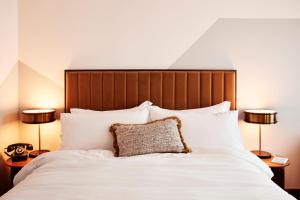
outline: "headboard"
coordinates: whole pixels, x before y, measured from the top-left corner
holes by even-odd
[[[80,108],[98,110],[112,110],[130,108],[138,105],[143,101],[148,100],[161,107],[168,109],[187,109],[204,107],[216,104],[226,100],[231,102],[231,109],[236,109],[236,70],[65,70],[65,111],[68,112],[70,108]]]

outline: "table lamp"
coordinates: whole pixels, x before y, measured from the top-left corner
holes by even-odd
[[[258,157],[263,159],[272,157],[270,156],[272,155],[268,152],[264,151],[261,150],[261,125],[266,124],[273,124],[277,123],[277,117],[276,119],[277,112],[272,110],[263,110],[255,109],[251,110],[245,110],[244,113],[245,114],[244,121],[250,123],[254,123],[259,125],[259,150],[255,150],[251,152],[253,153],[258,156]]]
[[[47,123],[55,121],[55,110],[53,109],[32,109],[28,110],[24,110],[22,113],[22,121],[23,123],[32,124],[38,124],[39,145],[39,150],[37,150],[30,152],[29,157],[30,157],[34,158],[43,153],[49,152],[49,150],[42,150],[41,147],[41,129],[40,125],[44,123]]]

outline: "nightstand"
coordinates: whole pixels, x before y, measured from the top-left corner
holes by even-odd
[[[10,181],[11,179],[10,184],[11,184],[10,187],[13,187],[13,180],[16,174],[27,164],[33,160],[33,158],[28,157],[27,160],[23,161],[16,162],[12,162],[11,158],[7,159],[5,162],[5,163],[10,169]]]
[[[285,189],[285,167],[289,166],[290,165],[290,161],[289,160],[286,164],[282,164],[272,163],[271,160],[276,156],[272,155],[272,157],[267,159],[262,159],[271,169],[274,174],[273,178],[272,179],[274,182],[282,188]]]

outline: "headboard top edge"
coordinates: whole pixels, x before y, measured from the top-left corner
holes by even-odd
[[[126,71],[124,72],[131,71],[183,71],[181,72],[188,71],[197,71],[202,72],[206,71],[217,72],[237,72],[237,70],[235,69],[64,69],[65,73],[72,72],[89,72],[106,71]]]

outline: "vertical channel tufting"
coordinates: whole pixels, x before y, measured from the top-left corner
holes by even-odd
[[[206,107],[212,105],[212,99],[211,101],[212,91],[212,84],[211,86],[212,80],[212,73],[210,72],[201,72],[200,75],[200,107]]]
[[[65,108],[68,113],[70,108],[83,108],[97,110],[104,110],[123,109],[133,107],[138,105],[145,100],[150,100],[156,105],[169,109],[186,109],[191,108],[204,107],[219,103],[225,100],[231,101],[231,109],[236,109],[236,71],[222,70],[215,71],[211,70],[199,71],[195,70],[177,71],[168,70],[164,71],[143,71],[139,70],[133,71],[122,71],[114,70],[110,71],[104,70],[87,71],[81,70],[67,70],[65,76]]]
[[[126,73],[124,72],[115,72],[114,79],[114,109],[124,109],[126,106]]]
[[[91,75],[91,105],[90,109],[97,110],[102,110],[102,72],[92,72]]]
[[[65,96],[66,100],[65,99],[66,106],[65,111],[68,112],[70,111],[70,108],[74,108],[78,107],[78,76],[76,72],[70,72],[68,73],[67,73],[65,78],[66,78],[65,82],[66,82],[66,92]]]
[[[103,82],[102,87],[102,98],[103,110],[110,110],[114,109],[114,72],[109,72],[109,71],[107,72],[103,72],[102,78]]]
[[[234,72],[225,72],[224,82],[225,88],[224,95],[225,93],[225,99],[223,100],[230,101],[231,103],[231,109],[236,109],[236,103],[235,99],[236,95],[236,89],[235,85],[236,81],[236,77]]]
[[[212,88],[212,102],[213,106],[215,104],[221,103],[224,99],[224,72],[215,72],[213,73]]]
[[[90,72],[84,72],[78,74],[78,106],[81,108],[87,109],[90,108],[91,96],[91,85]]]
[[[156,71],[150,73],[150,99],[154,105],[156,105],[162,107],[162,72]]]
[[[199,108],[200,106],[200,73],[198,72],[188,72],[187,81],[188,81],[187,88],[187,92],[188,100],[187,104],[189,109],[194,108]]]
[[[162,92],[163,96],[163,107],[167,109],[174,109],[175,107],[175,73],[173,72],[164,72],[163,75],[163,88]]]
[[[187,107],[187,73],[185,72],[181,72],[177,71],[175,75],[175,108],[180,110],[181,109],[186,109]]]
[[[144,101],[149,100],[150,102],[150,94],[151,96],[150,87],[150,72],[139,72],[138,75],[138,102],[139,104],[143,102]]]
[[[138,72],[127,72],[126,75],[126,108],[131,108],[136,106],[139,104],[138,99]]]

